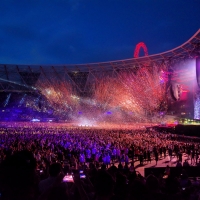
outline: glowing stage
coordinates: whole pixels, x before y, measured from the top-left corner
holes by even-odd
[[[82,124],[73,122],[69,123],[63,123],[45,122],[0,122],[0,127],[12,128],[17,127],[28,128],[33,127],[50,128],[54,129],[58,128],[73,129],[103,129],[122,130],[137,130],[146,129],[146,127],[155,126],[158,124],[143,123],[127,124],[102,123],[96,124]]]

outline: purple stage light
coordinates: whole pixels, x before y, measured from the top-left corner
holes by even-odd
[[[109,111],[108,110],[107,114],[110,115],[113,113]]]

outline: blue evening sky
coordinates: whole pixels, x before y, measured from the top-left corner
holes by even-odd
[[[143,41],[147,46],[149,54],[159,53],[174,48],[188,40],[200,27],[200,0],[54,0],[0,0],[0,64],[74,64],[109,61],[115,60],[126,59],[133,57],[133,52],[137,43]]]

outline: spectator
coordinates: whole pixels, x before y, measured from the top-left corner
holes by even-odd
[[[146,180],[146,184],[148,192],[148,200],[162,200],[166,199],[166,195],[162,193],[161,193],[159,185],[159,182],[157,178],[153,175],[149,175]]]
[[[182,167],[182,163],[178,160],[177,161],[176,167]]]
[[[61,168],[62,168],[60,163],[54,163],[50,165],[49,172],[49,177],[47,179],[40,181],[39,185],[39,189],[40,193],[43,193],[44,192],[52,186],[55,182],[57,177],[60,173],[61,172]]]
[[[35,172],[36,168],[36,162],[31,152],[27,151],[22,151],[20,152],[14,153],[13,155],[9,156],[7,156],[5,160],[2,162],[0,170],[0,189],[2,192],[1,197],[2,195],[2,199],[15,200],[28,200],[26,199],[34,200],[37,195],[37,188],[38,180]]]
[[[112,198],[114,194],[114,181],[111,175],[107,172],[103,170],[100,170],[97,175],[95,180],[95,184],[94,184],[96,195],[96,199],[106,199],[104,200],[108,199],[108,200]]]
[[[183,167],[189,167],[190,166],[187,160],[185,160],[184,164],[183,162]]]

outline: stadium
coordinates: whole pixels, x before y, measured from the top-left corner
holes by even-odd
[[[200,128],[200,30],[198,30],[193,37],[179,47],[166,52],[154,55],[149,55],[146,45],[142,42],[138,44],[131,59],[108,62],[71,65],[22,65],[0,64],[0,71],[0,162],[0,192],[2,199],[18,200],[37,199],[56,200],[70,199],[74,200],[97,199],[120,200],[145,199],[199,199],[200,173],[200,140],[199,136]],[[139,57],[141,47],[144,51],[145,56]]]
[[[92,126],[109,124],[116,125],[128,125],[134,122],[143,123],[176,123],[181,119],[197,120],[200,119],[200,30],[198,30],[188,41],[174,49],[158,54],[152,55],[148,55],[147,49],[144,43],[138,44],[134,53],[134,57],[130,59],[107,62],[71,65],[28,65],[0,64],[0,121],[5,122],[9,121],[34,122],[60,122],[70,123],[83,126]],[[138,56],[142,47],[145,55],[141,57]]]

